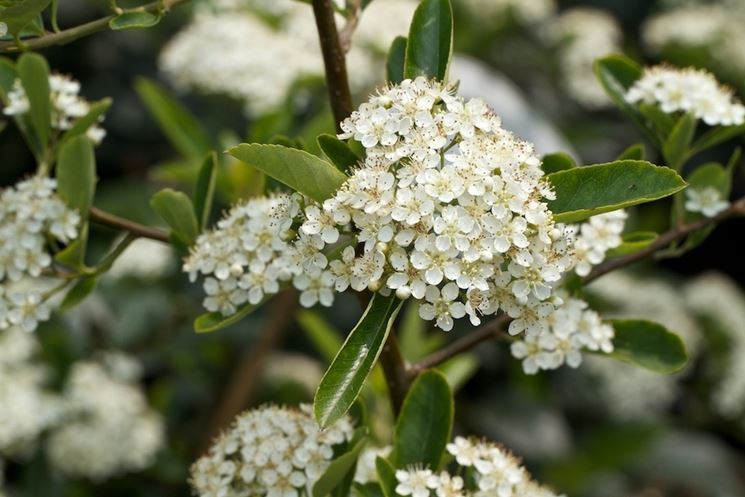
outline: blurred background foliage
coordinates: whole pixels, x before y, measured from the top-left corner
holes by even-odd
[[[456,431],[483,435],[502,442],[522,458],[540,480],[571,496],[745,496],[745,387],[736,388],[745,376],[745,267],[736,234],[745,228],[745,220],[737,220],[714,232],[705,244],[682,257],[636,267],[632,274],[610,276],[591,287],[589,295],[596,307],[610,314],[655,318],[683,336],[694,359],[684,373],[662,378],[605,360],[590,360],[578,370],[566,370],[526,377],[502,343],[488,343],[446,367],[450,380],[458,384]],[[343,295],[330,311],[304,310],[289,316],[286,309],[270,305],[231,328],[212,334],[196,335],[191,325],[200,308],[200,289],[179,272],[179,255],[168,251],[149,271],[156,249],[144,247],[130,265],[106,277],[91,298],[75,309],[40,327],[36,334],[58,387],[72,364],[100,350],[120,349],[143,361],[148,401],[164,416],[167,442],[151,469],[102,481],[64,478],[48,468],[41,449],[5,465],[7,488],[23,497],[154,496],[188,495],[187,468],[237,408],[268,402],[287,403],[309,401],[322,372],[360,312],[357,301]],[[53,70],[79,78],[87,99],[114,98],[105,122],[108,135],[97,151],[99,182],[95,204],[108,211],[147,224],[159,223],[147,200],[163,185],[189,190],[200,158],[211,146],[221,150],[237,142],[299,140],[314,152],[317,133],[334,131],[322,78],[312,75],[296,80],[278,106],[257,112],[236,98],[185,89],[159,70],[159,53],[207,2],[176,9],[154,29],[102,33],[44,51]],[[516,7],[490,16],[490,0],[456,2],[456,52],[466,57],[454,67],[465,91],[485,95],[510,127],[536,142],[542,154],[564,147],[584,163],[609,161],[642,137],[614,108],[578,100],[566,73],[581,70],[563,55],[576,34],[561,32],[559,17],[577,6],[600,9],[618,24],[618,48],[639,61],[705,66],[744,94],[745,65],[719,63],[717,42],[650,47],[644,28],[657,13],[712,3],[633,0],[559,1],[555,11],[524,18]],[[264,189],[264,178],[244,165],[223,158],[219,191],[219,209]],[[9,127],[0,134],[0,184],[9,185],[32,171],[33,159],[14,128]],[[415,313],[403,312],[399,329],[405,356],[412,361],[451,338],[426,329]],[[392,423],[380,374],[371,381],[366,395],[378,439],[384,444]],[[107,13],[106,1],[61,0],[59,23],[69,27]],[[195,121],[185,137],[154,118],[152,101],[184,126],[191,118],[164,106],[168,98],[189,111]],[[638,226],[654,229],[667,223],[662,210],[648,206],[635,217]],[[92,241],[103,252],[114,233],[96,227]],[[725,147],[712,151],[700,161],[727,160]],[[734,196],[745,194],[742,174],[735,177]],[[468,332],[463,326],[451,332],[451,337]],[[741,35],[739,49],[745,54],[745,37]],[[745,15],[734,7],[730,17]]]

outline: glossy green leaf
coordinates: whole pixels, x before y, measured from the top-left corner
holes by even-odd
[[[557,222],[568,223],[580,221],[591,216],[656,200],[673,194],[685,188],[686,184],[676,172],[668,168],[659,167],[644,161],[623,160],[614,162],[580,167],[551,174],[546,176],[556,192],[556,199],[548,202],[549,208],[554,214],[554,218]]]
[[[51,109],[49,79],[49,68],[45,59],[40,55],[32,53],[26,53],[19,58],[16,67],[17,72],[26,93],[30,107],[29,113],[35,136],[39,145],[43,150],[48,142],[51,128]]]
[[[407,37],[399,36],[393,40],[386,59],[386,79],[389,83],[398,84],[404,80],[404,69],[407,41]]]
[[[671,374],[680,370],[686,365],[688,357],[683,341],[660,324],[642,320],[615,320],[611,321],[615,331],[614,350],[610,355],[615,358],[625,362],[631,363],[662,374]]]
[[[12,89],[15,80],[17,76],[16,74],[15,65],[10,59],[4,57],[0,57],[0,101],[5,101],[7,97],[7,93]]]
[[[269,298],[266,298],[257,304],[245,304],[237,309],[237,312],[227,317],[218,312],[211,312],[202,314],[195,319],[194,328],[197,333],[208,333],[217,331],[238,322],[252,313],[260,307]]]
[[[109,27],[113,30],[124,30],[148,28],[157,25],[160,21],[162,16],[158,14],[144,11],[130,11],[118,15],[109,21]]]
[[[545,174],[549,174],[560,171],[571,169],[577,166],[577,164],[571,156],[562,152],[557,152],[543,156],[541,166]]]
[[[91,105],[89,112],[84,116],[76,120],[72,127],[64,133],[61,139],[62,143],[87,132],[90,127],[100,122],[103,116],[111,106],[112,102],[111,98],[105,98]]]
[[[745,134],[745,124],[724,127],[720,126],[715,126],[702,135],[691,147],[691,155],[695,154],[724,142],[737,136]]]
[[[201,159],[213,149],[212,142],[209,135],[197,120],[185,107],[160,85],[146,78],[139,78],[135,84],[135,89],[144,103],[159,125],[161,129],[176,150],[185,157]]]
[[[645,160],[645,147],[643,143],[639,143],[630,146],[621,153],[616,160]]]
[[[442,374],[433,370],[421,373],[411,387],[404,401],[395,429],[393,449],[390,460],[394,467],[401,468],[411,465],[420,464],[434,471],[438,469],[451,435],[454,414],[453,395],[448,382]]]
[[[614,104],[631,119],[652,142],[659,146],[661,142],[660,137],[651,131],[645,122],[645,118],[636,107],[626,101],[625,96],[627,89],[642,76],[642,68],[629,58],[621,55],[611,55],[595,60],[594,69],[596,77]]]
[[[153,195],[149,203],[153,209],[169,226],[176,237],[187,246],[191,246],[195,241],[199,233],[198,224],[193,205],[188,196],[182,192],[176,191],[167,187]]]
[[[453,23],[452,8],[449,0],[422,0],[414,14],[411,25],[406,46],[404,68],[404,77],[413,79],[419,76],[424,76],[442,81],[446,80],[453,47]]]
[[[331,197],[346,180],[346,176],[330,163],[307,152],[277,145],[255,144],[242,144],[228,150],[230,155],[262,171],[272,178],[309,197],[319,202]]]
[[[351,332],[321,380],[314,399],[314,413],[317,421],[322,428],[329,426],[345,414],[356,399],[379,356],[402,302],[394,295],[387,297],[375,293],[359,322]]]
[[[693,138],[696,126],[696,119],[691,113],[684,113],[678,120],[663,145],[663,155],[668,166],[677,171],[681,170],[684,163],[689,156],[689,147]]]
[[[391,464],[387,460],[377,456],[375,463],[379,482],[382,490],[385,497],[397,497],[395,490],[397,483],[395,475],[395,470]]]
[[[637,231],[623,234],[622,243],[620,246],[610,249],[606,254],[607,258],[631,254],[644,249],[654,242],[658,236],[657,232],[649,231]]]
[[[56,169],[57,187],[58,194],[68,207],[77,210],[82,219],[86,219],[94,198],[96,179],[96,168],[93,144],[87,137],[81,135],[70,140],[60,147]]]
[[[217,153],[211,152],[204,160],[200,168],[197,179],[194,197],[194,209],[200,231],[205,229],[208,225],[214,197],[217,179],[218,165]]]
[[[1,11],[0,12],[0,21],[6,24],[8,32],[14,36],[18,36],[24,28],[37,18],[49,5],[52,0],[24,0]]]
[[[87,276],[82,278],[68,291],[60,305],[60,310],[64,312],[72,308],[81,302],[94,291],[98,283],[99,275]]]
[[[344,485],[346,479],[351,485],[351,477],[356,467],[358,457],[366,442],[366,437],[361,437],[351,449],[332,460],[325,471],[318,479],[312,488],[312,497],[324,497],[328,495],[337,488]],[[348,495],[348,492],[343,493]]]
[[[340,140],[335,136],[328,134],[323,134],[317,137],[318,144],[322,152],[337,169],[343,173],[348,174],[349,171],[360,162],[360,158],[352,151],[346,143]]]

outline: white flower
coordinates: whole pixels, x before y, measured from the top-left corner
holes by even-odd
[[[446,331],[450,331],[453,327],[453,319],[458,319],[466,315],[465,306],[463,303],[455,301],[459,294],[459,288],[453,283],[448,283],[442,288],[442,292],[437,286],[428,286],[425,295],[427,303],[419,306],[419,314],[422,319],[429,320],[436,320],[437,326]]]
[[[397,470],[395,474],[398,483],[395,490],[398,495],[416,497],[429,497],[431,489],[437,488],[439,484],[437,476],[433,475],[432,471],[428,469],[421,469],[413,468],[410,470]]]
[[[634,83],[628,90],[625,97],[628,102],[634,104],[640,103],[657,104],[664,113],[688,112],[710,126],[720,125],[725,126],[738,125],[745,122],[745,107],[732,94],[731,90],[719,84],[715,77],[705,70],[692,68],[680,69],[664,66],[655,66],[645,68],[641,78]]]
[[[259,495],[282,497],[296,496],[312,487],[329,465],[338,446],[351,440],[353,433],[353,426],[348,416],[343,418],[330,427],[321,431],[313,418],[311,406],[302,404],[299,409],[270,406],[264,406],[244,413],[237,417],[231,428],[216,441],[208,453],[192,465],[190,482],[195,494],[201,497],[244,495],[247,487],[253,489]]]
[[[707,217],[713,217],[728,208],[730,204],[727,200],[723,199],[721,193],[716,188],[712,187],[696,188],[692,187],[686,190],[687,201],[685,203],[686,210],[693,212],[698,212]]]
[[[3,22],[0,22],[0,37],[3,37],[7,35],[8,29],[7,24]]]
[[[305,307],[311,307],[320,302],[324,306],[329,307],[333,304],[334,297],[332,289],[334,284],[334,275],[329,271],[317,271],[309,274],[305,273],[295,276],[293,283],[296,288],[301,291],[300,298],[301,305]]]

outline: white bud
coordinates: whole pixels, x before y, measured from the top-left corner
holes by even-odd
[[[372,291],[370,292],[375,292],[379,290],[380,289],[382,285],[380,280],[374,280],[368,283],[368,290]]]
[[[488,251],[484,250],[486,251],[482,251],[480,255],[482,260],[486,262],[489,262],[493,260],[493,253],[490,251]]]
[[[230,275],[233,277],[237,277],[242,276],[244,272],[243,268],[240,264],[236,263],[234,263],[230,268]]]
[[[396,297],[402,300],[404,300],[408,299],[411,295],[411,291],[408,286],[403,286],[396,289]]]
[[[375,246],[376,250],[382,253],[386,253],[388,249],[388,244],[384,242],[377,242]]]

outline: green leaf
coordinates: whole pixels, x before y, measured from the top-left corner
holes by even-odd
[[[610,55],[594,61],[594,70],[596,77],[614,104],[632,120],[639,128],[655,145],[660,146],[661,142],[659,136],[650,130],[645,121],[644,117],[636,107],[626,101],[625,96],[626,92],[636,80],[642,76],[642,68],[632,60],[622,55]]]
[[[354,491],[352,495],[358,495],[362,497],[386,497],[382,490],[381,485],[377,482],[370,482],[363,484],[357,482],[353,482],[353,487]]]
[[[57,189],[59,195],[68,207],[77,210],[83,220],[87,219],[88,213],[94,197],[96,180],[96,168],[94,152],[92,142],[85,136],[77,136],[61,146],[59,151],[58,162],[56,167]]]
[[[649,231],[640,231],[623,234],[622,243],[620,246],[610,249],[606,254],[607,258],[626,255],[637,252],[646,248],[656,240],[658,236],[657,232]]]
[[[218,164],[217,156],[215,152],[211,152],[204,160],[198,174],[194,198],[194,208],[200,230],[204,230],[209,225],[209,217],[211,212],[217,178]]]
[[[4,57],[0,57],[0,101],[6,101],[8,92],[12,89],[14,83],[17,77],[14,63],[9,59]]]
[[[351,485],[351,480],[350,475],[353,475],[359,455],[366,442],[366,437],[362,437],[350,450],[332,460],[326,469],[313,486],[312,491],[312,497],[324,497],[328,495],[333,491],[344,484],[346,479]]]
[[[307,152],[277,145],[255,144],[242,144],[230,149],[228,153],[238,159],[262,171],[272,178],[309,197],[319,202],[331,197],[346,180],[346,176],[331,164]]]
[[[630,146],[621,153],[616,160],[645,160],[645,147],[643,143],[639,143]]]
[[[130,11],[118,15],[109,21],[109,27],[113,30],[123,30],[149,28],[158,24],[162,16],[151,12],[139,11],[132,12]]]
[[[717,145],[730,139],[745,133],[745,124],[724,127],[718,126],[714,127],[702,135],[691,147],[690,154],[694,155],[702,151]]]
[[[322,428],[328,427],[346,413],[357,397],[366,379],[376,362],[391,329],[394,320],[403,302],[393,295],[386,297],[375,293],[359,322],[351,332],[321,380],[314,399],[314,411],[316,419]]]
[[[256,304],[246,304],[238,308],[236,313],[230,316],[225,317],[220,312],[211,312],[202,314],[195,319],[194,328],[196,333],[210,333],[224,328],[238,322],[252,313],[262,305],[270,296],[266,296],[263,300]]]
[[[19,58],[16,67],[17,72],[26,93],[30,106],[30,118],[35,135],[42,150],[46,147],[49,139],[51,126],[51,109],[49,79],[49,67],[43,56],[31,53],[26,53]]]
[[[67,311],[81,302],[91,293],[95,290],[99,279],[98,274],[93,276],[87,276],[82,278],[68,291],[60,305],[60,310],[63,312]]]
[[[71,128],[65,132],[60,141],[63,143],[75,137],[87,132],[90,127],[100,122],[103,115],[110,107],[112,103],[111,98],[105,98],[91,105],[89,112],[84,116],[76,120]]]
[[[0,22],[6,23],[8,32],[14,36],[18,36],[24,28],[38,17],[47,7],[52,0],[25,0],[0,11]]]
[[[170,227],[174,235],[187,246],[193,245],[199,233],[197,220],[192,203],[188,196],[182,192],[176,191],[167,187],[153,195],[149,203],[153,209]]]
[[[421,464],[434,471],[438,469],[451,434],[454,414],[453,397],[449,384],[442,374],[432,369],[421,374],[412,385],[405,399],[396,424],[393,448],[390,460],[394,467],[401,468],[415,464]]]
[[[686,364],[688,359],[684,343],[679,337],[659,324],[642,320],[612,320],[611,323],[615,329],[614,350],[610,356],[619,360],[637,365],[662,374],[672,374],[682,369]]]
[[[135,88],[145,105],[158,123],[160,127],[175,149],[185,157],[201,159],[213,149],[211,138],[203,127],[185,107],[162,87],[156,83],[146,78],[139,78],[135,84]]]
[[[398,36],[393,40],[386,59],[386,80],[392,84],[400,84],[404,79],[404,68],[407,43],[407,38],[402,36]]]
[[[544,155],[543,157],[541,166],[545,174],[549,174],[560,171],[571,169],[577,166],[573,158],[568,154],[561,152]]]
[[[659,138],[661,144],[670,133],[676,124],[676,123],[672,116],[662,111],[658,105],[654,104],[642,103],[636,104],[639,111],[646,119],[650,128]]]
[[[443,374],[454,392],[456,392],[469,381],[478,370],[479,366],[479,361],[475,355],[471,354],[461,354],[445,362],[437,367],[436,370]]]
[[[360,162],[360,158],[351,150],[347,144],[334,136],[329,134],[321,134],[317,139],[319,147],[323,153],[333,164],[341,172],[347,174],[349,170],[355,166]]]
[[[663,155],[667,163],[667,166],[677,171],[681,170],[684,163],[689,156],[689,147],[693,138],[696,126],[696,119],[691,113],[685,113],[680,117],[663,145]]]
[[[556,192],[556,199],[548,201],[548,206],[553,213],[555,221],[565,223],[577,222],[591,216],[659,199],[673,194],[685,188],[686,184],[676,172],[668,168],[660,167],[644,161],[623,160],[614,162],[580,167],[551,174],[546,177]]]
[[[453,25],[452,8],[449,0],[422,0],[415,12],[412,21],[406,46],[404,69],[404,77],[413,79],[419,76],[445,81],[447,77],[448,69],[453,47]]]
[[[379,481],[382,490],[385,497],[397,497],[395,490],[397,483],[393,466],[386,460],[380,457],[377,457],[375,463]]]

